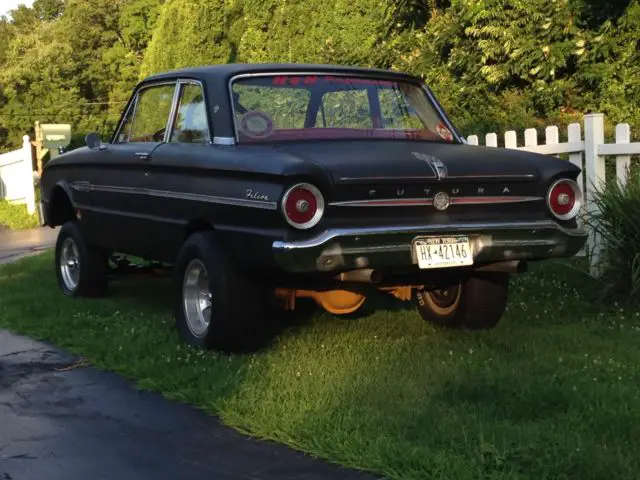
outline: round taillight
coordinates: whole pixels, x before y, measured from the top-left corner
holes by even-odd
[[[282,201],[282,208],[283,214],[287,222],[296,229],[309,229],[316,225],[320,220],[324,212],[324,200],[322,194],[315,186],[305,183],[301,183],[292,186],[286,191]]]
[[[552,214],[557,218],[561,220],[569,220],[574,218],[580,211],[582,204],[582,191],[575,181],[567,179],[562,179],[553,183],[549,189],[547,199],[547,205]]]

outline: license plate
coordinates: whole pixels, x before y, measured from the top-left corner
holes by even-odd
[[[419,268],[426,269],[454,267],[472,265],[473,263],[473,257],[469,238],[465,236],[459,236],[455,237],[427,237],[419,238],[414,241],[414,252],[418,261]]]

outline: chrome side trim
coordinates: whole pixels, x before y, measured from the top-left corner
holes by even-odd
[[[343,177],[339,178],[339,182],[356,182],[379,181],[388,181],[417,180],[436,180],[436,177],[432,175],[433,176],[413,176],[409,177],[405,176],[380,176],[358,177]]]
[[[86,181],[78,181],[70,183],[70,184],[71,189],[78,191],[80,191],[87,192],[91,190],[91,186],[90,182]]]
[[[90,191],[137,195],[146,195],[154,197],[168,198],[209,203],[248,207],[269,210],[277,210],[277,203],[250,199],[189,193],[170,191],[108,185],[97,185],[86,182],[72,182],[71,189],[79,191]]]
[[[372,199],[366,200],[344,201],[340,202],[333,202],[329,204],[330,206],[341,207],[377,207],[386,206],[395,207],[418,206],[426,206],[433,205],[433,199],[419,198],[408,198],[406,199],[380,199],[376,200]]]
[[[419,206],[428,206],[433,205],[433,198],[394,198],[392,199],[373,199],[337,202],[333,202],[329,204],[330,206],[343,207],[396,207]],[[490,196],[485,197],[451,197],[451,205],[463,205],[502,204],[521,203],[537,201],[542,201],[545,197],[523,196],[504,197]]]
[[[213,144],[218,145],[230,146],[236,144],[236,139],[232,137],[213,137]]]
[[[270,202],[247,199],[239,198],[215,196],[198,194],[193,194],[178,192],[154,190],[149,190],[147,195],[155,197],[171,198],[185,200],[204,202],[208,203],[250,207],[268,210],[277,210],[277,202]]]
[[[534,174],[515,174],[481,175],[458,175],[448,176],[443,180],[464,180],[468,181],[477,180],[485,180],[489,179],[496,180],[502,179],[509,180],[523,180],[536,178]],[[392,181],[415,180],[435,180],[436,176],[378,176],[374,177],[371,176],[367,177],[340,177],[339,182],[355,182],[378,181]]]

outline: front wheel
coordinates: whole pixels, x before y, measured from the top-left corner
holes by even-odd
[[[505,274],[487,274],[475,276],[440,290],[416,290],[415,300],[418,311],[424,320],[435,325],[454,328],[463,326],[472,329],[490,329],[495,327],[501,319],[507,303],[508,295],[509,276]]]
[[[73,297],[96,297],[104,295],[108,284],[108,271],[106,254],[102,250],[87,243],[76,221],[69,221],[62,226],[58,235],[55,251],[55,261],[57,278],[60,289],[67,295]]]

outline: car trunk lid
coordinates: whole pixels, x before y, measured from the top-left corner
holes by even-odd
[[[279,146],[282,150],[320,165],[330,171],[336,184],[396,184],[444,182],[449,183],[476,181],[488,182],[513,181],[534,181],[538,179],[539,173],[535,164],[515,150],[471,146],[458,144],[393,140],[368,142],[363,141],[304,142]]]

